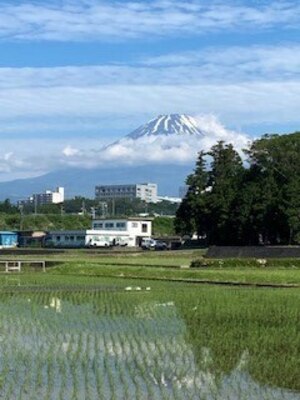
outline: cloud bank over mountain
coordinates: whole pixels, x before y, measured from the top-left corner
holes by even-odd
[[[84,147],[75,147],[69,144],[54,153],[49,157],[45,158],[43,152],[33,156],[18,159],[14,153],[7,153],[0,162],[0,172],[24,170],[30,170],[38,175],[51,170],[68,167],[85,168],[134,166],[150,164],[159,164],[192,165],[195,161],[197,154],[200,150],[207,150],[219,140],[231,143],[240,151],[248,145],[249,139],[245,134],[226,129],[214,115],[201,115],[193,117],[185,115],[173,114],[155,118],[139,128],[132,133],[109,145],[97,148],[89,148],[87,142]]]
[[[248,145],[249,139],[246,135],[226,129],[218,120],[214,115],[206,115],[198,116],[194,118],[186,115],[176,115],[160,116],[141,127],[136,131],[104,149],[100,153],[100,159],[110,162],[125,164],[165,163],[184,164],[194,163],[197,153],[201,150],[207,151],[218,141],[222,140],[228,143],[232,143],[240,151]]]

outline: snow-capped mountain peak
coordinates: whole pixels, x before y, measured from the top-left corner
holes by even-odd
[[[143,137],[153,136],[170,135],[188,135],[199,136],[203,137],[205,135],[199,126],[199,124],[196,119],[190,116],[183,114],[170,114],[168,115],[161,115],[156,118],[151,120],[146,124],[141,126],[137,129],[128,135],[127,138],[133,139],[137,139]]]

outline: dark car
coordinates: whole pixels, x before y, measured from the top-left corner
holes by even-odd
[[[166,250],[168,249],[168,245],[165,242],[157,240],[155,243],[154,249],[157,250]]]

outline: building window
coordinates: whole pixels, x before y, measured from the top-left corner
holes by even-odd
[[[132,227],[134,228],[138,228],[138,223],[136,222],[132,222]]]
[[[125,229],[126,227],[126,226],[125,222],[117,222],[116,225],[117,228],[121,229]]]
[[[102,229],[103,227],[103,223],[94,223],[94,229]]]
[[[59,241],[61,240],[61,237],[60,236],[56,236],[56,240]]]
[[[148,229],[148,225],[144,223],[142,225],[142,231],[143,233],[147,233]]]
[[[110,229],[114,228],[114,223],[105,223],[105,227],[106,229]]]

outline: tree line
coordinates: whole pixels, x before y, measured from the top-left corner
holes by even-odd
[[[220,141],[207,152],[200,151],[194,171],[185,181],[189,187],[187,194],[176,213],[175,228],[180,235],[190,235],[195,233],[200,237],[205,237],[209,245],[296,244],[300,243],[300,131],[293,134],[281,135],[266,135],[252,142],[248,149],[244,150],[243,160],[232,144],[226,144]]]
[[[147,203],[140,199],[131,199],[123,198],[112,200],[101,201],[80,196],[77,196],[72,199],[66,199],[63,204],[49,204],[41,205],[27,204],[20,207],[11,203],[9,199],[7,199],[0,203],[0,213],[9,214],[17,214],[22,213],[23,215],[38,214],[52,215],[73,214],[89,215],[97,217],[120,217],[135,216],[139,214],[160,215],[170,215],[175,216],[178,205],[165,200],[158,203]]]

